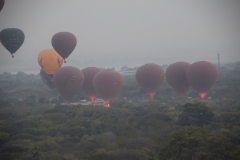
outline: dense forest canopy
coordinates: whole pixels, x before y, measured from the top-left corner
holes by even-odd
[[[239,99],[240,95],[240,63],[235,63],[234,67],[222,66],[218,72],[218,77],[216,82],[207,95],[206,99],[200,99],[198,94],[190,88],[185,97],[179,97],[176,93],[165,80],[153,99],[149,99],[148,95],[137,83],[134,75],[124,76],[124,85],[122,90],[115,101],[110,102],[110,107],[98,105],[72,105],[70,104],[64,105],[65,99],[54,89],[50,89],[44,84],[39,75],[29,74],[22,72],[15,74],[11,74],[6,72],[0,75],[0,159],[7,160],[24,160],[28,159],[39,160],[121,160],[125,159],[134,160],[164,160],[168,159],[177,160],[198,160],[202,159],[207,160],[226,160],[224,159],[238,160],[240,156],[240,103]],[[82,100],[89,100],[81,89],[71,102],[78,102]]]

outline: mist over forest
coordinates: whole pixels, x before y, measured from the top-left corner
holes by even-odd
[[[179,97],[177,94],[165,80],[152,100],[146,93],[137,83],[134,75],[123,75],[125,81],[123,88],[117,98],[110,102],[110,108],[103,105],[94,105],[84,102],[89,100],[86,94],[81,90],[73,99],[70,103],[66,104],[66,100],[58,93],[56,89],[50,89],[44,84],[39,74],[35,75],[22,72],[16,74],[6,73],[0,74],[0,158],[6,160],[24,160],[28,159],[39,160],[58,159],[73,160],[97,160],[128,159],[137,160],[188,159],[223,160],[227,159],[238,160],[240,153],[239,147],[240,145],[240,104],[239,100],[240,94],[239,90],[240,82],[240,62],[222,66],[218,72],[218,77],[214,85],[204,99],[200,98],[196,91],[190,89],[184,97]]]

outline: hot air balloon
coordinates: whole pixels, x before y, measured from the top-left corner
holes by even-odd
[[[201,98],[204,98],[208,92],[215,82],[217,78],[217,70],[215,66],[212,63],[204,61],[199,61],[190,65],[186,73],[187,79],[192,88],[197,91]]]
[[[68,102],[78,93],[82,86],[84,81],[84,76],[81,70],[75,67],[69,66],[59,68],[54,74],[53,77],[53,82],[56,88],[60,93]]]
[[[75,48],[77,43],[77,39],[76,39],[75,35],[69,32],[58,32],[60,33],[56,33],[52,38],[52,44],[53,48],[57,51],[57,53],[63,57],[64,59],[65,60],[72,52]]]
[[[0,0],[0,11],[1,11],[4,5],[5,1],[6,0]]]
[[[163,82],[165,77],[163,68],[157,64],[149,63],[150,64],[146,64],[138,68],[138,69],[136,72],[136,79],[138,83],[147,93],[150,97],[151,98],[153,98],[155,94],[160,87]]]
[[[63,62],[63,58],[53,49],[46,49],[42,51],[41,51],[38,56],[38,62],[39,64],[46,73],[50,76],[52,76],[57,69],[60,68]]]
[[[97,95],[97,93],[95,89],[94,88],[93,83],[93,79],[95,75],[96,74],[101,71],[101,69],[94,67],[88,67],[84,69],[82,69],[82,70],[84,77],[84,82],[82,88],[83,90],[88,96],[91,101],[95,100],[95,99]]]
[[[171,87],[180,95],[178,96],[184,96],[184,95],[190,87],[189,83],[188,83],[186,75],[186,71],[190,65],[189,63],[185,62],[177,62],[168,66],[168,67],[165,74],[166,75],[166,79]]]
[[[117,97],[117,96],[121,90],[123,86],[124,81],[122,76],[121,75],[121,74],[116,71],[112,70],[102,70],[95,75],[93,79],[93,85],[95,89],[97,92],[105,102],[107,106],[109,106],[109,102]]]
[[[0,39],[3,46],[12,54],[12,58],[14,57],[13,54],[20,48],[24,41],[25,37],[23,31],[19,29],[15,28],[9,28],[7,29],[3,29],[0,34]]]
[[[40,76],[42,80],[50,89],[54,89],[55,87],[52,81],[52,78],[47,74],[45,72],[42,68],[40,71]]]

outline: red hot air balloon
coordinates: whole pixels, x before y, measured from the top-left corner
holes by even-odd
[[[136,73],[136,79],[139,85],[147,92],[151,99],[152,98],[153,98],[155,94],[160,87],[163,82],[165,77],[164,73],[164,69],[160,66],[156,64],[150,63],[148,64],[146,64],[138,68],[137,72]]]
[[[84,82],[82,87],[84,92],[86,93],[91,101],[95,100],[95,99],[97,95],[97,93],[95,89],[94,88],[93,83],[93,79],[96,74],[101,71],[101,69],[94,67],[88,67],[84,69],[82,69],[83,76],[84,74]]]
[[[84,78],[82,71],[75,67],[70,66],[60,67],[57,71],[56,70],[53,76],[53,81],[56,88],[60,93],[68,102],[78,93],[81,88],[83,84]]]
[[[58,32],[60,33],[56,33],[52,38],[52,45],[53,47],[62,58],[65,59],[72,53],[75,48],[77,43],[77,39],[76,39],[75,35],[69,32]]]
[[[208,92],[215,82],[217,78],[217,70],[215,66],[212,63],[204,61],[199,61],[190,65],[186,73],[187,79],[192,88],[197,91],[201,98],[204,98]]]
[[[105,102],[107,106],[109,106],[109,102],[117,97],[118,94],[121,90],[123,86],[124,81],[121,75],[121,74],[116,71],[112,70],[104,70],[99,72],[94,76],[93,81],[93,85],[94,87],[97,92]]]
[[[177,62],[168,66],[167,70],[166,68],[166,74],[165,72],[166,78],[169,84],[179,95],[180,96],[184,96],[184,95],[190,87],[189,83],[188,83],[186,75],[186,71],[190,65],[189,63],[185,62]]]
[[[5,1],[6,0],[0,0],[0,11],[1,11],[4,5]]]

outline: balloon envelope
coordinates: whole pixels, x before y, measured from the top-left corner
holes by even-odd
[[[149,63],[150,64],[146,64],[138,68],[138,69],[136,72],[136,79],[138,83],[148,94],[151,98],[154,97],[155,94],[160,87],[163,82],[165,77],[163,68],[157,64]]]
[[[78,93],[81,88],[83,84],[84,78],[84,76],[81,70],[75,67],[69,66],[59,68],[54,74],[53,77],[53,82],[56,88],[60,93],[68,102]]]
[[[190,65],[186,73],[187,79],[192,88],[197,91],[201,98],[204,98],[209,90],[213,85],[215,82],[217,78],[217,70],[215,66],[212,63],[204,61],[199,61]]]
[[[51,40],[53,48],[57,51],[57,53],[63,57],[64,59],[68,57],[72,52],[75,48],[77,43],[77,39],[76,39],[75,35],[69,32],[60,32],[56,33],[52,38],[52,42]]]
[[[168,67],[165,74],[166,75],[166,79],[171,87],[180,95],[178,96],[183,96],[187,91],[190,87],[189,83],[188,83],[186,75],[186,71],[190,65],[189,63],[185,62],[177,62],[168,66]]]
[[[25,36],[22,30],[15,28],[9,28],[7,29],[3,29],[0,34],[0,39],[3,46],[13,55],[13,53],[14,53],[20,48],[24,41],[25,37]]]
[[[0,11],[1,11],[4,5],[5,1],[6,0],[0,0]]]
[[[84,92],[88,95],[89,99],[93,101],[96,98],[97,94],[96,90],[94,88],[93,83],[93,79],[96,74],[101,71],[101,69],[94,67],[88,67],[84,69],[82,69],[83,76],[84,74],[84,82],[82,88]]]
[[[99,72],[94,76],[93,81],[93,85],[98,94],[99,94],[104,101],[105,101],[106,105],[109,105],[109,102],[117,97],[117,96],[121,90],[123,86],[124,81],[122,76],[121,75],[121,74],[116,71],[112,70],[104,70]]]
[[[63,58],[53,49],[46,49],[42,51],[41,51],[38,56],[38,62],[39,64],[45,72],[49,75],[53,75],[56,70],[61,67],[61,66],[63,62]]]
[[[54,89],[55,87],[52,81],[52,78],[47,74],[45,72],[42,68],[40,71],[40,76],[42,80],[50,89]]]

